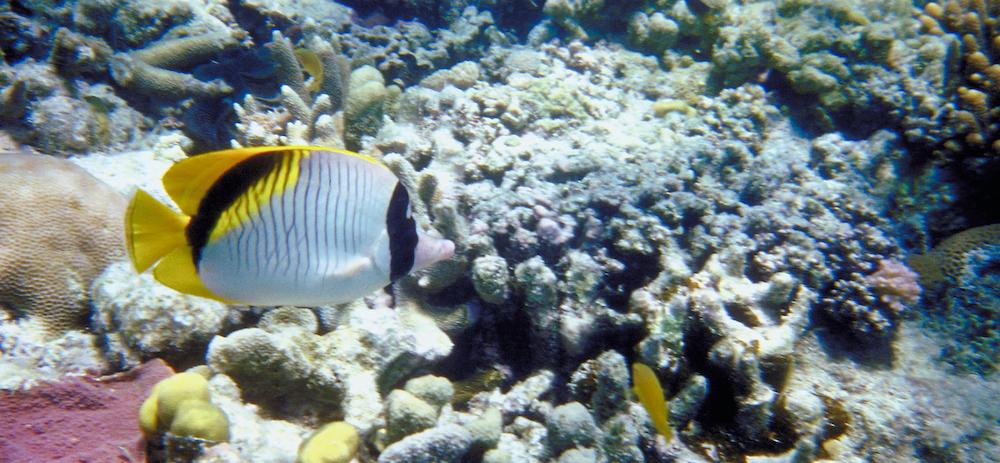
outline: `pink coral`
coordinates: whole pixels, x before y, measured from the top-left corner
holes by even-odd
[[[27,390],[0,394],[0,462],[125,462],[144,461],[144,444],[138,421],[138,409],[156,383],[172,374],[172,370],[160,360],[154,360],[127,372],[105,378],[67,377],[58,382],[40,384]]]
[[[919,298],[922,289],[918,283],[919,275],[901,262],[891,259],[881,259],[879,263],[879,269],[867,276],[866,280],[873,292],[879,296],[881,301],[896,313],[902,312],[903,304],[915,304]]]

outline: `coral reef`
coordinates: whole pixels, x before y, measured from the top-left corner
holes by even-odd
[[[399,382],[447,355],[452,347],[450,340],[428,319],[418,314],[398,312],[386,307],[371,309],[361,301],[341,308],[329,308],[336,313],[327,315],[336,318],[336,330],[323,335],[316,334],[317,318],[307,310],[294,319],[307,320],[305,324],[266,324],[236,331],[224,337],[217,337],[208,345],[207,362],[213,369],[230,377],[239,385],[243,399],[263,406],[275,413],[285,416],[341,417],[363,434],[373,429],[382,410],[382,399],[378,391],[388,391]]]
[[[9,78],[0,78],[0,97],[4,106],[0,119],[17,139],[31,144],[50,154],[63,155],[97,149],[118,149],[133,146],[141,138],[140,133],[150,125],[147,119],[116,95],[112,87],[106,84],[77,81],[68,87],[52,65],[29,59],[8,68]]]
[[[418,21],[400,21],[393,27],[378,25],[371,27],[354,24],[348,34],[339,35],[345,52],[352,56],[354,63],[374,65],[389,82],[415,83],[437,70],[450,67],[458,62],[483,56],[492,45],[506,45],[511,40],[494,25],[493,17],[489,11],[480,11],[472,5],[462,8],[446,28],[432,30]]]
[[[987,376],[998,369],[997,357],[1000,352],[1000,330],[998,330],[997,299],[1000,277],[996,269],[1000,253],[1000,226],[993,224],[978,227],[963,231],[947,238],[925,255],[910,255],[909,262],[920,275],[920,282],[927,290],[926,305],[935,307],[922,314],[926,326],[946,340],[941,356],[959,371],[968,371]]]
[[[217,442],[226,442],[229,437],[229,422],[224,412],[210,402],[208,383],[204,375],[193,370],[174,375],[161,381],[155,385],[148,398],[144,401],[139,410],[139,423],[146,436],[152,436],[159,432],[168,432],[174,436],[188,437]]]
[[[39,322],[28,319],[12,320],[8,314],[0,312],[0,390],[14,390],[27,388],[40,381],[57,381],[64,376],[92,374],[111,370],[98,346],[96,336],[80,331],[70,331],[55,338]]]
[[[1000,12],[995,2],[964,0],[948,0],[940,3],[930,2],[925,4],[919,18],[921,32],[934,36],[942,37],[949,48],[957,48],[959,63],[953,70],[956,75],[948,85],[954,89],[954,98],[949,123],[954,126],[953,136],[942,140],[944,148],[954,156],[960,156],[969,151],[988,151],[994,156],[1000,153],[1000,133],[996,131],[997,121],[991,109],[995,104],[994,99],[1000,89],[1000,62],[996,58],[996,42],[1000,36],[1000,27],[995,20]]]
[[[278,144],[312,144],[342,148],[348,139],[343,112],[350,90],[349,86],[350,64],[340,50],[339,42],[334,38],[328,42],[315,35],[305,43],[306,48],[299,48],[297,53],[312,53],[319,62],[322,72],[318,81],[311,82],[317,90],[307,89],[304,78],[305,70],[297,57],[295,49],[291,41],[278,31],[273,31],[270,42],[264,44],[273,63],[273,78],[279,87],[276,104],[267,97],[247,93],[241,102],[232,104],[238,121],[235,125],[235,141],[244,146],[252,146]]]
[[[0,451],[6,460],[19,461],[73,459],[83,461],[112,461],[141,459],[143,454],[142,436],[135,416],[140,404],[157,382],[173,373],[162,361],[152,361],[128,371],[105,377],[67,377],[55,382],[40,383],[29,390],[0,394],[0,409],[4,417],[4,425],[0,427]]]
[[[0,183],[19,186],[0,198],[0,280],[0,306],[19,317],[29,317],[38,321],[53,335],[69,330],[85,328],[90,309],[90,283],[112,262],[125,257],[122,225],[125,202],[121,196],[77,166],[67,161],[41,155],[0,153]]]
[[[872,289],[891,310],[897,313],[903,311],[903,304],[915,304],[920,296],[920,287],[917,282],[918,275],[900,262],[893,260],[883,260],[878,263],[879,269],[866,278],[867,283],[872,286]]]
[[[15,190],[50,199],[0,197],[0,300],[7,309],[0,314],[0,388],[50,387],[37,381],[121,368],[158,356],[178,367],[206,364],[163,382],[128,423],[140,422],[151,444],[121,458],[178,461],[351,461],[618,462],[651,461],[997,461],[997,294],[997,225],[965,229],[998,220],[982,205],[995,203],[995,4],[982,1],[747,0],[347,1],[254,0],[227,2],[77,0],[0,5],[0,145],[66,156],[124,196],[140,186],[162,197],[159,175],[173,162],[208,148],[273,144],[317,144],[360,151],[386,163],[410,193],[410,213],[420,228],[434,228],[456,244],[456,256],[355,302],[327,307],[235,307],[174,294],[128,268],[112,247],[98,264],[72,240],[105,226],[78,211],[85,206],[123,207],[58,179]],[[3,256],[52,244],[86,266],[29,267]],[[61,292],[72,308],[17,298],[26,282]],[[56,210],[44,204],[73,205],[26,225],[20,211]],[[28,169],[5,169],[0,154],[0,180],[18,183]],[[110,237],[121,220],[107,213]],[[59,271],[75,270],[71,285]]]
[[[150,274],[137,275],[129,262],[123,261],[111,265],[92,283],[91,290],[93,311],[90,323],[94,331],[103,337],[104,350],[110,362],[121,367],[133,365],[147,359],[158,357],[166,359],[174,365],[192,365],[203,363],[202,353],[209,340],[222,329],[228,309],[223,303],[178,293],[157,283]]]

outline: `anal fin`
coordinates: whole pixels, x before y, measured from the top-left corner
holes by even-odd
[[[190,246],[182,246],[171,252],[160,261],[153,270],[153,274],[157,281],[180,292],[219,301],[226,303],[235,303],[218,296],[204,286],[198,275],[197,270],[192,259],[192,254]]]

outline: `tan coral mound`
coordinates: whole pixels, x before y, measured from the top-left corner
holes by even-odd
[[[125,205],[124,198],[71,162],[46,156],[8,153],[0,153],[0,250],[0,307],[13,311],[15,316],[29,316],[39,321],[53,334],[82,327],[89,312],[89,284],[110,262],[124,258],[122,222]]]

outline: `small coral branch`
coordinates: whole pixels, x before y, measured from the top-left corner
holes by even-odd
[[[887,305],[892,311],[898,314],[904,309],[904,304],[913,304],[918,301],[921,293],[921,288],[918,282],[919,275],[901,262],[891,259],[884,259],[878,262],[879,269],[865,278],[874,293],[878,295],[881,301]]]
[[[191,75],[170,69],[183,69],[205,61],[212,56],[236,44],[236,40],[227,35],[214,34],[205,36],[191,37],[162,42],[143,49],[125,53],[119,53],[112,57],[109,67],[112,78],[119,85],[140,94],[160,98],[214,97],[232,93],[232,88],[221,80],[206,82],[197,79]]]

